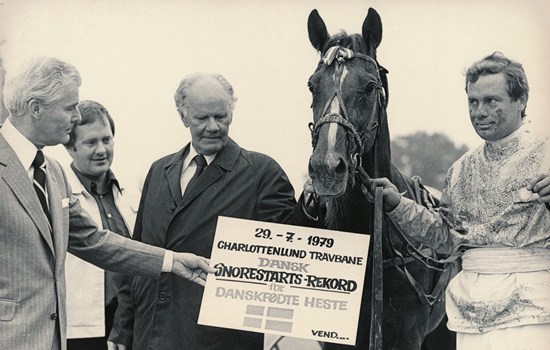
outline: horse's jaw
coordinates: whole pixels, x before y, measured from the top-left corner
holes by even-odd
[[[360,189],[359,190],[348,183],[345,193],[343,195],[332,197],[319,197],[320,205],[326,208],[324,220],[325,227],[329,229],[353,232],[363,232],[368,225],[362,221],[368,216],[367,210],[366,199]]]
[[[312,179],[312,183],[316,193],[319,197],[323,198],[327,201],[342,196],[346,192],[348,183],[348,175],[347,173],[340,177],[336,178],[332,176],[327,176],[322,174],[318,176],[311,174],[310,175]]]

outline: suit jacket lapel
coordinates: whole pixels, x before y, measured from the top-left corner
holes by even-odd
[[[54,248],[49,223],[35,192],[28,174],[12,149],[7,143],[4,138],[0,135],[0,164],[5,166],[5,170],[0,172],[0,176],[12,190],[15,196],[36,226],[50,248],[54,253]]]
[[[188,152],[190,147],[188,146],[182,150],[174,155],[173,161],[168,164],[165,168],[165,172],[169,188],[172,196],[175,203],[179,203],[182,197],[180,181],[183,164],[183,160]]]
[[[194,199],[205,190],[220,178],[224,173],[223,169],[216,165],[214,159],[214,162],[205,168],[204,172],[200,176],[197,180],[192,187],[187,190],[181,201],[180,206],[180,210],[186,206]]]

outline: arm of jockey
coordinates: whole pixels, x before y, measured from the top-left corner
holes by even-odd
[[[410,199],[401,196],[396,186],[386,178],[371,179],[370,188],[363,187],[363,192],[370,201],[374,200],[373,194],[379,186],[383,187],[383,192],[384,210],[395,225],[405,234],[418,240],[441,253],[446,254],[450,254],[454,247],[451,232],[452,213],[448,196],[444,190],[441,202],[439,212],[432,211]]]

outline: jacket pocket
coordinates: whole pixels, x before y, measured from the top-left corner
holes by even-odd
[[[16,302],[15,300],[5,299],[0,299],[0,321],[9,321],[13,320],[15,313],[16,306]]]

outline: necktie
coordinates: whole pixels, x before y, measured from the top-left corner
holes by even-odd
[[[38,150],[35,158],[33,161],[32,165],[34,168],[33,182],[33,186],[40,202],[43,210],[47,218],[51,222],[50,214],[46,198],[46,191],[45,193],[46,184],[45,161],[43,153],[41,150]]]
[[[198,154],[192,159],[195,161],[196,165],[196,169],[195,173],[189,182],[185,190],[184,196],[186,194],[193,185],[202,173],[207,165],[207,163],[205,158],[202,154]]]

